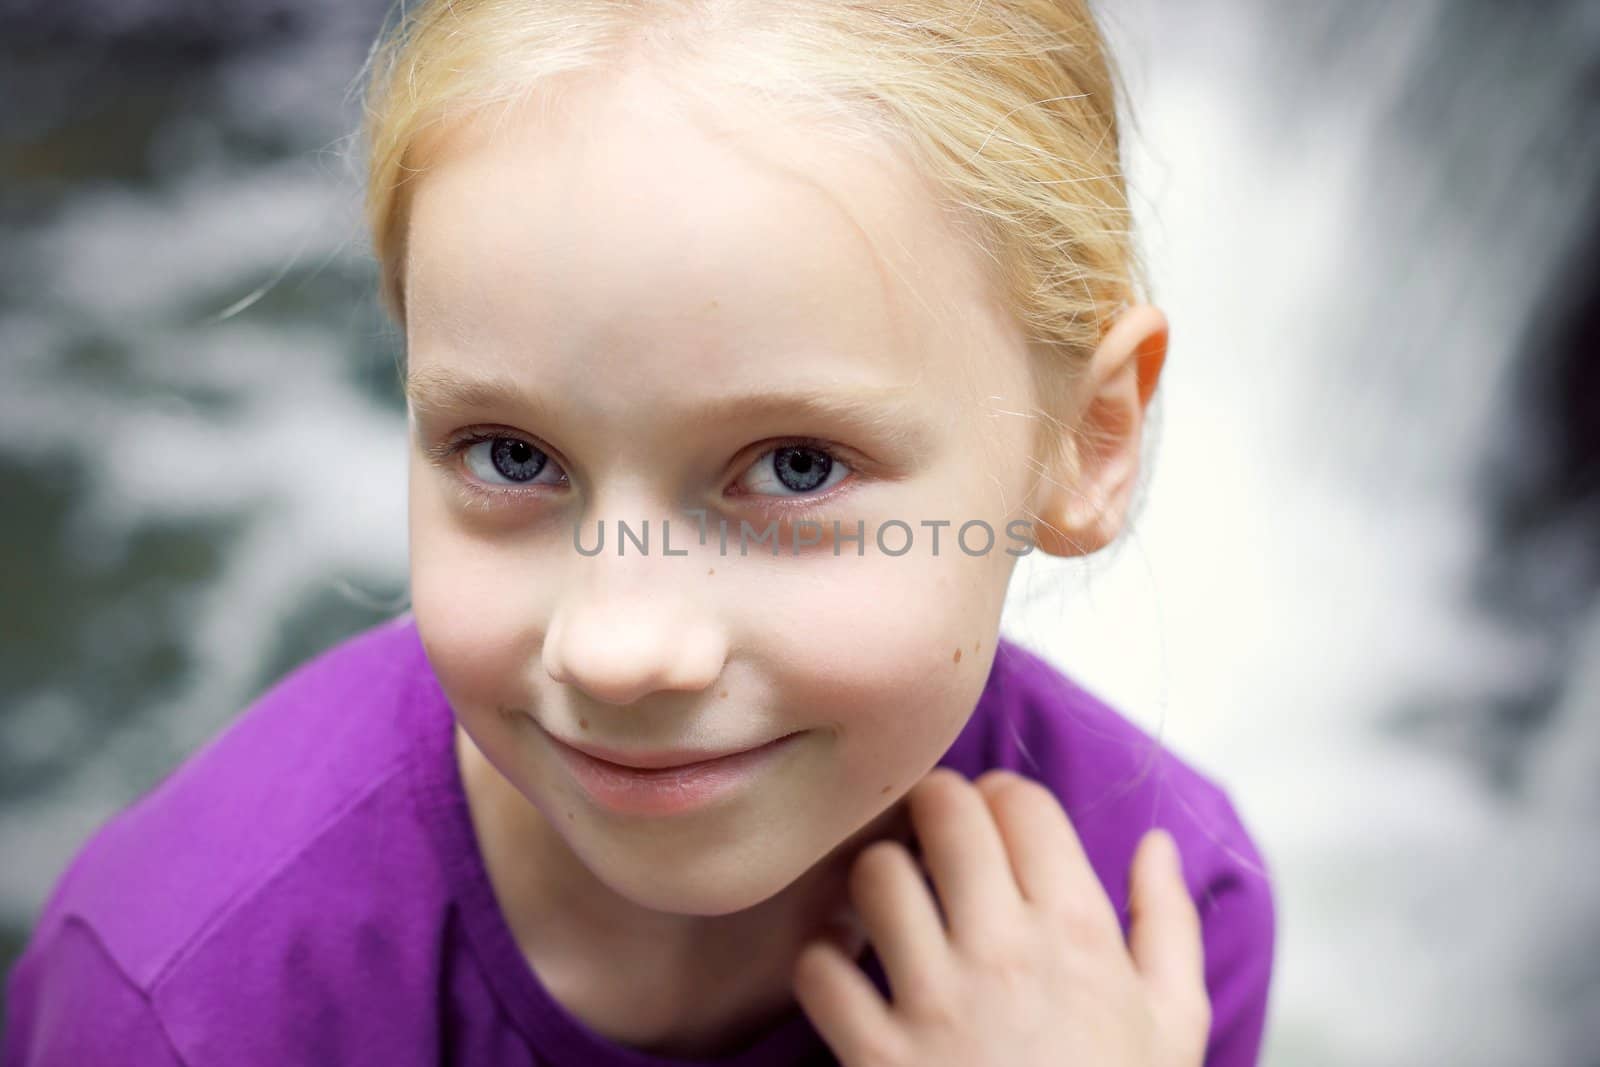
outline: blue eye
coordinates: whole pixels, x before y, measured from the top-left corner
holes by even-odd
[[[483,432],[424,448],[428,456],[447,470],[456,469],[455,455],[471,477],[454,472],[453,482],[474,504],[520,502],[543,499],[545,494],[532,491],[534,486],[566,487],[570,479],[558,462],[531,441],[506,433]],[[847,480],[854,471],[823,442],[797,438],[763,453],[735,484],[738,494],[766,498],[771,506],[787,500],[790,507],[834,496],[826,491]]]
[[[816,494],[837,485],[851,470],[824,448],[805,444],[782,445],[766,453],[751,467],[747,479],[741,479],[740,485],[746,492],[777,496]]]
[[[487,436],[461,443],[465,464],[475,477],[490,485],[534,485],[543,473],[554,472],[557,484],[566,477],[547,454],[523,439],[506,436]],[[497,477],[505,481],[496,481]]]

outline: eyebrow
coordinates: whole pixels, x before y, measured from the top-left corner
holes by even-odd
[[[853,386],[836,392],[805,387],[771,392],[731,392],[707,398],[682,413],[687,423],[697,425],[756,420],[784,416],[815,419],[858,427],[894,448],[911,451],[930,447],[934,433],[923,417],[921,407],[908,399],[905,386]],[[546,399],[517,380],[503,375],[464,376],[443,367],[407,372],[404,395],[415,412],[444,414],[491,409],[519,408],[530,412],[544,421],[551,421],[553,409]]]

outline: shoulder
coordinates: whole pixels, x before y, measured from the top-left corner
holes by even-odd
[[[407,817],[403,770],[414,756],[405,721],[406,707],[426,662],[409,615],[402,615],[354,635],[294,669],[251,703],[239,716],[141,798],[100,827],[76,855],[47,902],[24,957],[43,954],[69,926],[92,932],[97,949],[133,987],[147,994],[244,914],[265,923],[261,938],[283,933],[285,902],[295,903],[308,921],[327,905],[328,894],[283,890],[363,863],[382,866],[386,847],[400,847],[391,825]],[[280,914],[264,916],[266,898]]]
[[[39,945],[12,971],[6,986],[4,1046],[0,1061],[10,1067],[66,1067],[113,1062],[153,1067],[177,1066],[182,1062],[146,996],[119,968],[93,930],[74,918],[54,925],[45,937],[48,943]]]
[[[1001,640],[983,697],[952,758],[969,777],[993,767],[1005,767],[1045,784],[1060,800],[1103,886],[1128,929],[1127,877],[1135,849],[1145,832],[1157,826],[1170,830],[1178,844],[1190,892],[1201,918],[1214,1023],[1207,1067],[1254,1064],[1262,1031],[1275,949],[1276,911],[1271,874],[1260,849],[1226,788],[1095,694],[1038,656],[1008,640]]]

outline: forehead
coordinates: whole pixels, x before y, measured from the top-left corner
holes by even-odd
[[[513,375],[537,357],[542,373],[570,372],[573,387],[602,375],[647,389],[680,389],[697,380],[751,384],[780,365],[815,382],[817,374],[866,384],[971,382],[974,358],[995,359],[1000,352],[976,352],[971,326],[985,327],[994,307],[972,251],[949,230],[928,190],[889,148],[849,147],[791,124],[754,121],[732,134],[712,127],[642,70],[605,87],[586,87],[561,117],[525,104],[452,131],[433,145],[411,203],[406,269],[407,331],[413,366],[470,361]]]

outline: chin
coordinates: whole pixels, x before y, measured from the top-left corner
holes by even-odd
[[[594,875],[617,893],[643,908],[665,913],[713,917],[747,910],[768,901],[792,885],[809,867],[803,857],[776,855],[766,848],[736,849],[725,847],[700,850],[679,840],[671,858],[614,852],[584,860]]]
[[[628,895],[640,906],[655,911],[680,915],[710,917],[729,915],[755,907],[774,897],[784,886],[763,885],[693,884],[663,884],[659,880],[644,887],[645,896]]]

